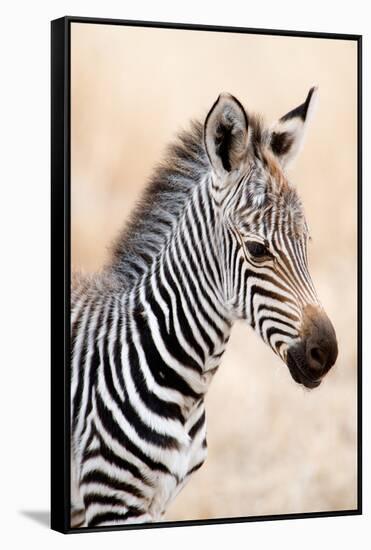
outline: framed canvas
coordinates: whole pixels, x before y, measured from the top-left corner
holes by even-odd
[[[361,36],[67,17],[52,21],[52,362],[52,445],[51,508],[52,528],[65,533],[358,514],[362,513],[361,425]]]

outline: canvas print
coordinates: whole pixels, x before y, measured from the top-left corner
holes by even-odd
[[[67,505],[71,528],[80,529],[174,522],[227,520],[297,514],[354,512],[358,509],[357,428],[357,154],[357,41],[327,37],[147,27],[72,20],[70,24],[70,230],[71,237],[70,356],[70,501]]]

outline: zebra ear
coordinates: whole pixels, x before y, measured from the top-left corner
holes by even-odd
[[[309,120],[311,119],[317,102],[318,92],[316,87],[312,87],[310,90],[304,103],[294,109],[279,119],[279,120],[272,128],[270,140],[270,146],[273,152],[279,159],[281,163],[285,167],[291,163],[300,151],[308,125]]]
[[[236,98],[229,94],[223,93],[218,98],[212,107],[207,116],[204,127],[204,140],[207,153],[210,162],[217,175],[222,176],[238,167],[247,149],[248,137],[248,117],[242,105]]]

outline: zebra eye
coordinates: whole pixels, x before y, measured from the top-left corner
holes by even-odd
[[[259,242],[253,241],[248,241],[246,246],[249,252],[253,257],[258,258],[268,257],[271,255],[267,247],[263,244]]]

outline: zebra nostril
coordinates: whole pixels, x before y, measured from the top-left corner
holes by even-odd
[[[310,368],[311,368],[318,371],[323,369],[325,365],[327,357],[327,354],[321,349],[317,346],[314,346],[309,349],[309,364]]]
[[[303,343],[305,347],[305,356],[307,367],[311,372],[311,376],[321,377],[324,376],[336,361],[338,353],[338,349],[336,335],[332,324],[324,312],[317,306],[307,305],[304,310],[302,330],[303,336]]]

